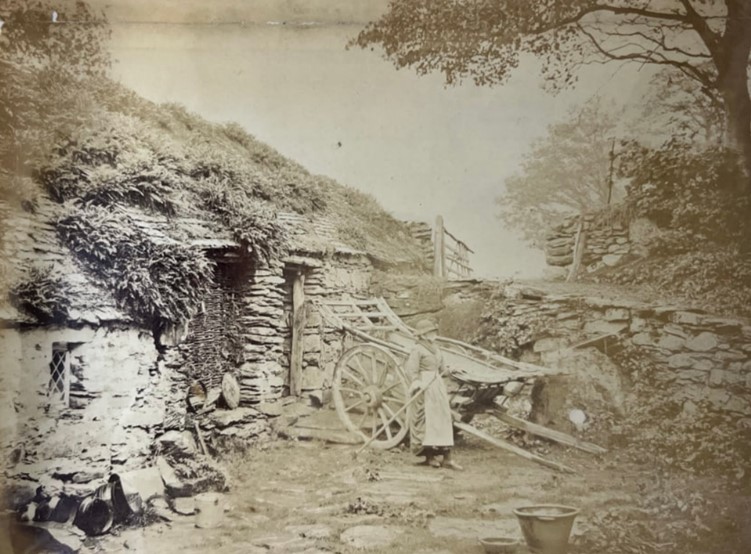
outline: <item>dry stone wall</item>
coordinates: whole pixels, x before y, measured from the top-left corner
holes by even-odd
[[[78,488],[87,488],[89,483],[106,477],[112,472],[126,471],[144,465],[150,454],[154,438],[161,430],[169,386],[165,377],[157,368],[157,352],[151,335],[132,328],[112,326],[84,327],[76,329],[62,327],[22,329],[12,328],[0,330],[0,343],[4,364],[0,386],[3,410],[0,435],[6,455],[11,450],[15,461],[5,475],[12,479],[43,483],[75,493]],[[69,344],[71,382],[70,407],[58,407],[47,399],[53,343]]]
[[[744,319],[721,318],[702,312],[685,310],[678,306],[654,305],[638,302],[556,295],[517,294],[510,301],[513,306],[512,318],[538,318],[546,322],[543,336],[534,341],[527,355],[528,360],[554,364],[568,348],[578,345],[597,344],[607,353],[614,353],[625,347],[633,347],[650,359],[657,371],[653,378],[671,384],[675,400],[682,402],[686,411],[691,412],[700,403],[707,403],[715,410],[734,413],[751,421],[751,324]]]
[[[239,369],[241,393],[241,403],[249,404],[281,397],[284,391],[285,367],[280,361],[283,353],[284,336],[287,331],[287,321],[284,315],[284,302],[286,295],[283,264],[275,261],[266,268],[256,270],[252,282],[249,284],[242,300],[242,312],[239,319],[242,330],[243,362]]]
[[[582,267],[589,271],[593,271],[604,266],[612,266],[617,264],[623,256],[632,252],[638,239],[630,233],[630,226],[620,221],[598,221],[593,214],[583,216],[583,233],[584,237],[582,257]],[[576,241],[581,218],[577,215],[568,218],[560,225],[552,229],[547,237],[545,247],[546,261],[548,265],[559,267],[569,267],[574,260]]]
[[[302,365],[302,394],[317,404],[325,403],[328,399],[336,363],[343,351],[343,334],[325,321],[315,306],[317,300],[368,296],[372,277],[372,265],[367,257],[362,255],[337,254],[320,260],[321,266],[308,268],[305,272],[304,287],[306,322],[303,339],[304,349]],[[291,271],[287,275],[287,294],[284,308],[287,319],[291,321],[292,313],[292,283],[295,274]],[[287,329],[284,343],[282,363],[284,367],[289,368],[292,337],[291,324]]]

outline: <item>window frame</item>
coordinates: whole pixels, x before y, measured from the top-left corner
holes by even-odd
[[[70,408],[70,402],[71,369],[70,364],[70,343],[54,342],[52,345],[52,354],[49,366],[50,372],[47,390],[47,398],[50,406],[56,405],[62,408]]]

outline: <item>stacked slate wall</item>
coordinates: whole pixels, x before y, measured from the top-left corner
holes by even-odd
[[[285,371],[280,362],[284,337],[287,332],[287,322],[284,316],[283,305],[286,292],[282,264],[277,262],[261,268],[247,269],[238,261],[235,266],[229,263],[218,274],[215,284],[204,299],[203,309],[188,325],[187,332],[175,347],[165,349],[162,363],[174,373],[173,386],[176,395],[185,400],[191,382],[199,381],[208,389],[220,386],[224,372],[232,372],[240,384],[242,406],[282,397]],[[175,421],[170,427],[179,428],[188,408],[184,401],[170,407],[169,421]]]
[[[411,235],[419,245],[422,251],[422,256],[427,267],[432,268],[434,263],[435,251],[434,253],[433,232],[431,227],[428,223],[422,222],[406,222],[407,227]]]
[[[628,254],[634,250],[634,242],[639,242],[630,232],[630,225],[621,221],[605,221],[597,218],[591,214],[583,215],[583,236],[584,236],[581,267],[585,270],[590,272],[605,266],[612,266],[617,264],[624,255]],[[573,264],[575,254],[576,238],[578,233],[581,217],[577,215],[569,217],[562,223],[551,230],[546,239],[545,247],[546,261],[549,266],[567,267]]]
[[[333,378],[334,368],[344,348],[344,334],[325,321],[315,306],[316,300],[362,297],[369,296],[372,273],[372,264],[366,256],[357,254],[344,254],[340,253],[317,259],[321,262],[318,267],[307,267],[304,272],[304,288],[306,323],[303,342],[302,381],[302,393],[304,397],[315,399],[316,404],[326,402]],[[296,271],[287,271],[286,297],[284,308],[287,320],[292,321],[292,284]],[[289,368],[292,339],[291,325],[286,328],[282,363],[285,368]]]
[[[550,294],[527,294],[518,291],[507,294],[507,317],[504,321],[509,326],[531,320],[544,321],[543,331],[526,347],[525,360],[554,366],[562,359],[571,354],[570,348],[580,344],[595,345],[611,357],[627,347],[646,357],[655,369],[654,378],[670,385],[674,400],[682,404],[687,412],[692,412],[699,404],[744,418],[751,424],[751,322],[740,318],[717,317],[698,310],[689,310],[680,306],[653,304],[625,300]]]

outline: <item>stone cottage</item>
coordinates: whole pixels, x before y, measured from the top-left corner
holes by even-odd
[[[125,471],[147,465],[161,436],[171,431],[183,431],[190,420],[187,391],[195,382],[209,390],[217,386],[226,372],[234,374],[240,385],[240,405],[246,407],[292,395],[314,403],[324,400],[341,347],[342,337],[326,327],[314,308],[314,298],[367,295],[373,270],[420,265],[420,250],[406,233],[368,251],[355,249],[340,240],[340,228],[331,220],[292,213],[277,214],[289,234],[289,255],[257,268],[245,258],[227,230],[210,221],[192,218],[167,217],[124,206],[117,207],[153,242],[186,244],[215,261],[214,281],[198,312],[186,325],[144,330],[118,306],[111,292],[88,273],[58,240],[54,224],[57,205],[42,196],[32,213],[1,204],[0,248],[12,274],[17,275],[41,267],[61,284],[68,304],[65,316],[44,322],[3,299],[0,309],[0,349],[4,366],[0,376],[2,447],[12,461],[7,473],[11,478],[86,490],[112,472]]]

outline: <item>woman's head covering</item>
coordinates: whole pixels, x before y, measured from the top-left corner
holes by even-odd
[[[423,319],[417,323],[415,330],[415,334],[419,337],[423,336],[428,333],[432,331],[438,331],[438,326],[433,322],[427,319]]]

